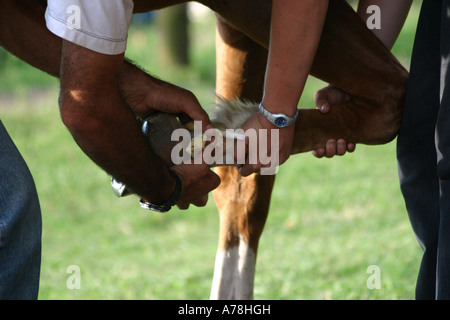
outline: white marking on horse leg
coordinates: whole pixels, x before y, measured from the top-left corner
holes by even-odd
[[[216,256],[214,274],[210,298],[211,299],[232,300],[230,299],[241,300],[246,300],[253,299],[253,289],[255,270],[256,258],[256,254],[253,249],[249,247],[248,243],[241,238],[239,245],[230,249],[224,250],[219,249]]]

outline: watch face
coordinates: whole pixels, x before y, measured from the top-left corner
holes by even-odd
[[[277,117],[274,122],[274,124],[278,127],[283,127],[287,125],[287,119],[286,119],[283,117]]]

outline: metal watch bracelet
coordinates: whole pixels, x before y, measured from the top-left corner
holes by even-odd
[[[168,212],[178,201],[181,194],[182,186],[181,181],[177,174],[171,170],[169,170],[171,174],[174,178],[176,183],[174,191],[167,201],[161,205],[153,204],[143,199],[140,199],[140,206],[145,209],[154,211],[164,213]]]
[[[274,114],[276,113],[272,113],[265,108],[261,102],[259,105],[259,112],[270,122],[274,125],[279,128],[282,128],[287,127],[295,123],[299,113],[299,111],[297,108],[295,115],[292,117],[287,116],[286,114],[280,113]]]

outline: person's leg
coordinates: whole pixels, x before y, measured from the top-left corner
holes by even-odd
[[[436,169],[436,153],[434,139],[437,114],[439,106],[440,60],[439,56],[440,48],[440,23],[441,1],[431,0],[424,0],[415,41],[411,64],[406,103],[403,119],[398,138],[397,152],[399,171],[400,184],[413,229],[424,252],[417,282],[416,293],[416,299],[435,299],[435,286],[437,239],[439,224],[439,184]]]
[[[42,227],[40,207],[34,181],[25,162],[0,121],[0,299],[37,299],[38,295],[41,255],[41,239]]]
[[[450,0],[442,0],[442,7],[441,36],[441,72],[440,101],[441,101],[436,130],[436,145],[438,157],[437,167],[440,186],[440,220],[438,244],[436,295],[437,299],[450,299],[450,18],[448,13],[450,12]]]

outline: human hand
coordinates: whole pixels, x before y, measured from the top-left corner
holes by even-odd
[[[316,106],[319,111],[323,113],[327,113],[331,110],[331,106],[341,104],[347,102],[351,100],[351,96],[342,90],[336,87],[330,85],[321,89],[316,92],[314,97]]]
[[[201,106],[195,95],[190,91],[180,87],[166,83],[164,83],[157,91],[153,90],[149,91],[145,99],[145,102],[149,109],[162,112],[176,114],[182,124],[193,121],[200,121],[202,126],[202,133],[211,126],[211,122],[207,113]]]
[[[204,164],[182,164],[171,167],[171,169],[177,174],[181,181],[182,189],[180,197],[176,205],[181,209],[184,210],[188,209],[189,205],[192,204],[199,207],[205,206],[208,199],[208,193],[218,187],[220,183],[220,179],[218,175],[211,171],[208,165]]]
[[[122,95],[128,104],[139,117],[144,118],[157,111],[174,114],[177,115],[182,123],[186,123],[192,121],[201,121],[203,133],[211,124],[210,119],[193,93],[185,89],[153,77],[149,75],[142,70],[130,63],[126,62],[123,66],[121,73],[120,87]]]
[[[331,158],[336,155],[338,156],[342,156],[346,154],[346,152],[347,152],[351,153],[355,151],[356,146],[352,143],[348,143],[343,139],[339,139],[336,141],[335,139],[331,139],[329,140],[328,140],[325,147],[316,149],[312,151],[312,154],[319,159],[325,157],[327,158]]]
[[[332,106],[340,104],[347,102],[351,100],[351,96],[345,92],[338,88],[333,86],[328,86],[316,92],[315,97],[315,101],[317,109],[322,113],[326,114],[326,113],[330,112]],[[343,139],[331,139],[327,141],[327,142],[325,147],[319,148],[311,152],[316,158],[322,158],[324,157],[331,158],[336,155],[341,156],[346,154],[346,152],[354,152],[356,147],[354,143],[348,143]]]
[[[261,113],[257,112],[244,124],[243,129],[247,137],[256,136],[256,140],[246,139],[245,155],[241,154],[241,149],[236,150],[236,159],[245,159],[245,163],[237,167],[242,176],[247,176],[258,171],[262,168],[275,168],[279,165],[283,164],[291,155],[293,141],[295,129],[295,124],[284,128],[278,128],[268,121]],[[266,139],[266,150],[261,149],[260,139]],[[278,134],[278,140],[276,138]]]

